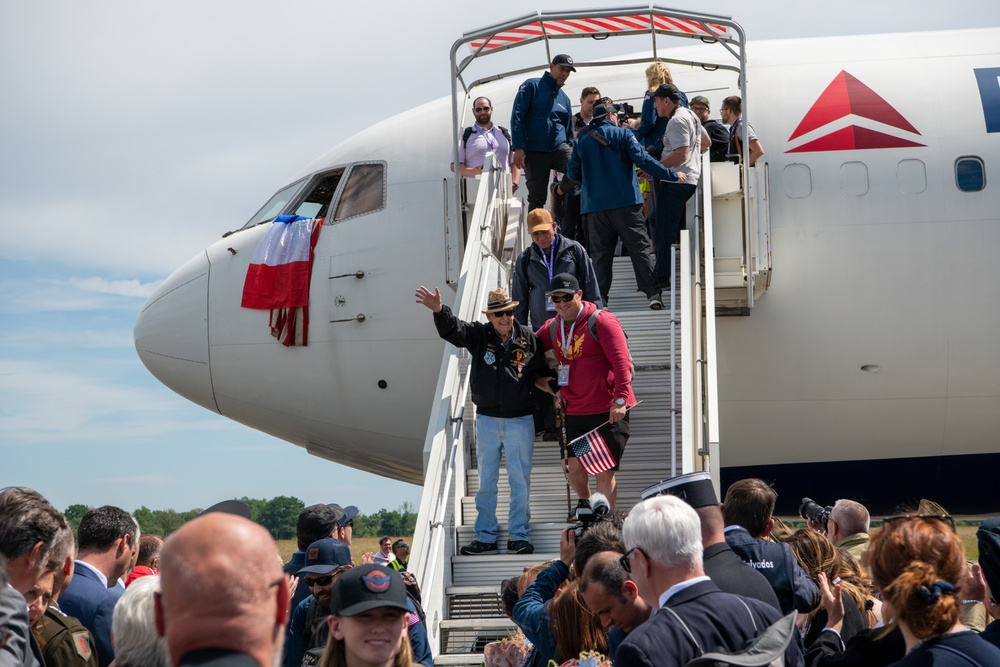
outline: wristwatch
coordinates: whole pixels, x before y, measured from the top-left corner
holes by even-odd
[[[618,398],[614,400],[614,402],[615,406],[620,407],[624,407],[626,404],[626,400],[623,398]]]

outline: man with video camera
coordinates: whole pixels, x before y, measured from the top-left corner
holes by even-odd
[[[869,543],[870,514],[865,506],[853,500],[840,499],[831,507],[822,507],[808,498],[804,498],[800,510],[800,516],[808,520],[810,527],[825,533],[830,540],[836,547],[846,550],[860,563],[861,557]]]

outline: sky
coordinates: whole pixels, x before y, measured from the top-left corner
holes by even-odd
[[[365,126],[450,93],[448,50],[461,33],[539,10],[580,9],[580,2],[509,0],[491,4],[462,1],[351,3],[311,0],[173,0],[169,2],[0,0],[0,318],[0,486],[23,485],[37,489],[62,510],[74,503],[185,510],[236,497],[296,496],[307,503],[356,504],[364,514],[420,502],[420,487],[354,471],[193,405],[163,386],[144,369],[134,350],[133,324],[146,297],[171,272],[229,230],[239,227],[305,164]],[[827,3],[778,0],[703,0],[698,10],[733,16],[752,40],[846,34],[975,27],[1000,22],[997,0],[877,2],[855,0]]]

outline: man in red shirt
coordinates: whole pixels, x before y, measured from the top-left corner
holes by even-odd
[[[618,468],[629,436],[628,409],[637,403],[631,388],[632,364],[625,334],[618,319],[608,311],[598,311],[596,304],[583,300],[579,282],[573,275],[564,273],[553,277],[550,288],[557,315],[538,329],[537,335],[545,350],[552,350],[558,363],[558,378],[549,384],[556,393],[557,406],[561,404],[566,415],[567,461],[569,481],[579,499],[578,508],[590,508],[589,476],[595,476],[597,492],[604,494],[613,509],[616,495],[615,472]],[[595,433],[586,439],[582,437],[597,429]]]

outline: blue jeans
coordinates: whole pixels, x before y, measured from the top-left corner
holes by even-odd
[[[476,540],[486,543],[497,542],[498,521],[496,514],[500,460],[502,450],[506,455],[506,470],[511,491],[508,523],[510,540],[529,540],[529,524],[530,520],[529,491],[534,439],[533,415],[514,418],[500,418],[476,415],[476,447],[480,485],[476,498],[477,517],[475,524]]]

